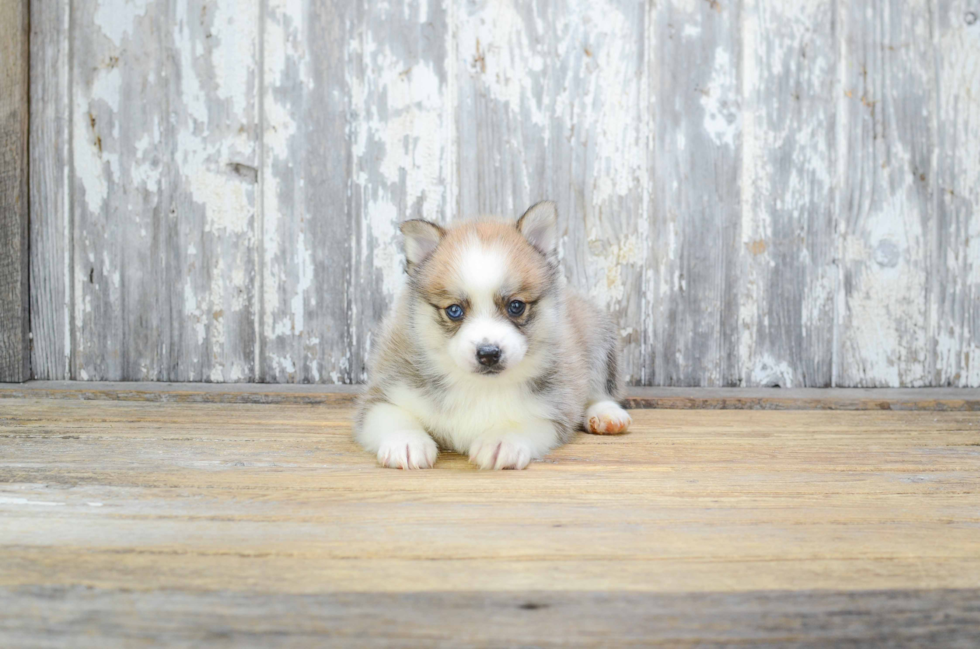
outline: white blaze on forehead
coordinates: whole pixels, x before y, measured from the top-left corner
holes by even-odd
[[[500,365],[505,368],[517,365],[524,357],[527,351],[527,341],[510,320],[498,313],[494,298],[505,289],[511,272],[507,250],[500,246],[486,245],[474,237],[461,251],[455,271],[458,289],[467,297],[469,308],[464,323],[451,339],[448,346],[449,353],[459,367],[472,371],[481,369],[475,353],[481,345],[488,344],[498,346],[501,352]]]
[[[485,306],[484,302],[489,296],[492,306],[492,298],[504,283],[508,274],[508,261],[506,253],[498,247],[487,247],[478,241],[474,241],[465,248],[461,256],[458,270],[461,287],[472,301],[479,302],[481,307]]]

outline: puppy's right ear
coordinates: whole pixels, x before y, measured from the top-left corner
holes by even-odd
[[[400,227],[404,237],[405,252],[409,270],[426,259],[435,249],[445,234],[445,230],[438,225],[421,219],[415,219],[403,222]]]
[[[542,201],[530,207],[520,218],[517,222],[517,228],[532,246],[547,257],[552,256],[555,252],[558,241],[557,224],[557,211],[555,203],[550,201]]]

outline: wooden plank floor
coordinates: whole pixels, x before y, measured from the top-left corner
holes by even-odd
[[[350,404],[255,404],[142,402],[13,397],[0,399],[0,647],[149,645],[376,646],[742,644],[973,646],[980,635],[980,412],[635,410],[633,433],[619,437],[582,436],[524,472],[478,472],[457,455],[443,454],[434,471],[406,472],[381,469],[350,441]]]

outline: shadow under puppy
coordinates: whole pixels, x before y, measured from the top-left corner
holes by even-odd
[[[557,212],[553,202],[535,204],[517,221],[482,220],[458,223],[446,229],[421,219],[402,223],[409,282],[385,320],[370,365],[370,380],[355,421],[355,439],[384,466],[396,468],[430,468],[436,461],[439,446],[465,454],[482,469],[521,469],[572,437],[576,428],[599,434],[626,432],[632,419],[617,403],[622,393],[616,330],[608,316],[567,286],[557,257]]]

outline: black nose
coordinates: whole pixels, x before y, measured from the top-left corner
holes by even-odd
[[[477,350],[477,357],[480,364],[488,367],[492,367],[498,364],[501,355],[501,351],[499,347],[495,345],[481,345]]]

